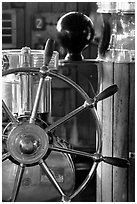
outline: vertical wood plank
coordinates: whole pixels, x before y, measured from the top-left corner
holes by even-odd
[[[102,115],[103,127],[103,139],[102,154],[105,156],[112,156],[112,135],[113,111],[113,96],[103,100],[103,111]],[[102,201],[105,202],[106,200],[110,202],[112,201],[112,166],[102,162]],[[103,66],[103,78],[102,82],[103,86],[103,90],[109,86],[113,84],[113,64],[111,63],[105,63],[104,61]]]
[[[128,64],[124,64],[120,63],[122,64],[114,64],[114,80],[117,85],[118,85],[119,89],[117,93],[116,95],[115,93],[114,108],[114,119],[113,140],[113,156],[127,158],[128,146],[128,118],[129,94],[129,73]],[[119,202],[121,201],[126,202],[127,200],[127,169],[123,168],[113,167],[113,201],[115,202]]]
[[[102,163],[100,163],[97,168],[96,179],[97,183],[96,188],[96,200],[97,202],[101,202],[102,200]],[[102,63],[99,63],[98,66],[98,85],[99,83],[98,88],[98,92],[101,92],[103,89],[103,82],[102,84],[103,76],[102,78],[103,74],[103,67]],[[103,121],[102,123],[103,118],[102,113],[103,113],[102,111],[103,101],[100,101],[98,105],[97,106],[97,110],[100,120],[102,127],[103,125]]]
[[[105,156],[112,156],[112,136],[113,112],[113,96],[103,100],[103,110],[106,110],[102,112],[103,120],[103,139],[102,154]],[[112,166],[102,162],[102,201],[105,202],[106,200],[110,202],[112,201]],[[109,86],[113,84],[113,68],[112,63],[103,63],[103,68],[104,66],[103,73],[104,79],[102,83],[103,83],[103,90]]]
[[[135,127],[134,129],[135,125],[135,63],[133,63],[129,65],[130,83],[129,81],[130,85],[129,101],[129,152],[135,152]]]
[[[102,150],[102,154],[105,156],[112,156],[112,118],[113,114],[112,112],[112,108],[113,96],[102,101],[101,104],[99,101],[98,107],[97,107],[102,124],[102,139],[103,143]],[[100,182],[98,178],[97,187],[97,201],[106,201],[111,202],[112,200],[112,166],[104,163],[102,161],[101,165],[101,169],[99,169],[99,171],[101,170],[101,175],[100,173],[101,179],[100,177],[101,181]],[[100,92],[104,90],[108,86],[113,84],[113,68],[112,63],[103,63],[102,66],[102,71],[100,67],[99,67],[98,71],[101,73],[99,73],[100,83]],[[100,199],[98,196],[99,194],[101,197]],[[99,185],[101,185],[101,188],[99,188]],[[101,193],[98,191],[101,190]]]
[[[112,156],[128,158],[128,154],[129,150],[134,152],[134,117],[134,102],[135,98],[134,93],[135,88],[134,81],[135,72],[134,71],[134,64],[110,63],[103,62],[102,73],[99,69],[99,77],[100,91],[102,90],[111,84],[116,83],[119,88],[118,92],[112,97],[104,100],[102,103],[98,103],[98,111],[101,119],[103,130],[102,141],[103,139],[102,154],[105,156]],[[97,170],[97,201],[104,202],[119,202],[134,201],[134,178],[135,180],[134,171],[134,163],[132,158],[132,165],[128,171],[127,168],[121,168],[104,164],[103,162]],[[133,189],[132,197],[130,193],[131,189]]]
[[[129,106],[129,152],[134,153],[135,153],[135,65],[136,64],[132,63],[129,68],[130,80],[130,89]],[[132,157],[128,159],[130,160],[130,166],[128,170],[129,171],[128,180],[128,185],[129,183],[128,190],[128,201],[133,202],[135,202],[135,159],[136,158]]]

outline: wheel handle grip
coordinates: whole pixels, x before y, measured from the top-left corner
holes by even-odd
[[[128,160],[126,159],[114,157],[108,157],[104,156],[102,159],[104,162],[118,167],[127,168],[130,164]]]
[[[118,86],[115,84],[114,84],[110,86],[104,90],[96,96],[96,100],[97,102],[104,99],[109,97],[116,93],[118,90]]]
[[[45,46],[44,60],[44,64],[46,67],[49,63],[51,59],[53,54],[55,41],[52,39],[48,39]]]

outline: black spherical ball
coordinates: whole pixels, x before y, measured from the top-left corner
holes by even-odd
[[[94,36],[94,29],[93,24],[89,17],[79,12],[69,12],[61,17],[57,23],[57,39],[63,48],[67,49],[67,53],[68,52],[70,56],[75,56],[74,58],[80,59],[80,56],[83,49],[87,47]]]

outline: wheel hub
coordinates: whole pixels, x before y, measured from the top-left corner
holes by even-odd
[[[47,153],[49,145],[49,141],[48,136],[44,130],[38,126],[34,124],[30,124],[26,123],[28,124],[23,124],[18,126],[15,128],[10,132],[7,144],[8,149],[12,157],[17,161],[24,164],[32,164],[39,161],[43,156]]]
[[[40,144],[38,143],[40,142],[34,139],[36,138],[32,136],[34,135],[26,135],[28,136],[25,135],[20,141],[20,149],[23,154],[32,154],[36,152]]]

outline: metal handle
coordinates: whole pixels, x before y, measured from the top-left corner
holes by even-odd
[[[30,119],[30,123],[34,123],[36,116],[39,104],[41,93],[44,83],[47,71],[48,70],[47,67],[52,57],[54,46],[54,40],[50,39],[48,39],[45,46],[45,50],[44,63],[42,67],[40,69],[41,76],[38,87],[34,103],[33,108]]]
[[[55,41],[52,39],[48,39],[45,46],[44,60],[44,64],[46,67],[49,63],[51,59],[53,54],[54,46]]]
[[[114,84],[110,86],[100,93],[95,97],[96,102],[97,102],[104,99],[109,97],[116,93],[118,90],[118,86],[115,84]]]
[[[104,162],[115,166],[125,168],[129,166],[130,165],[129,161],[123,158],[112,157],[108,157],[104,156],[102,159]]]

